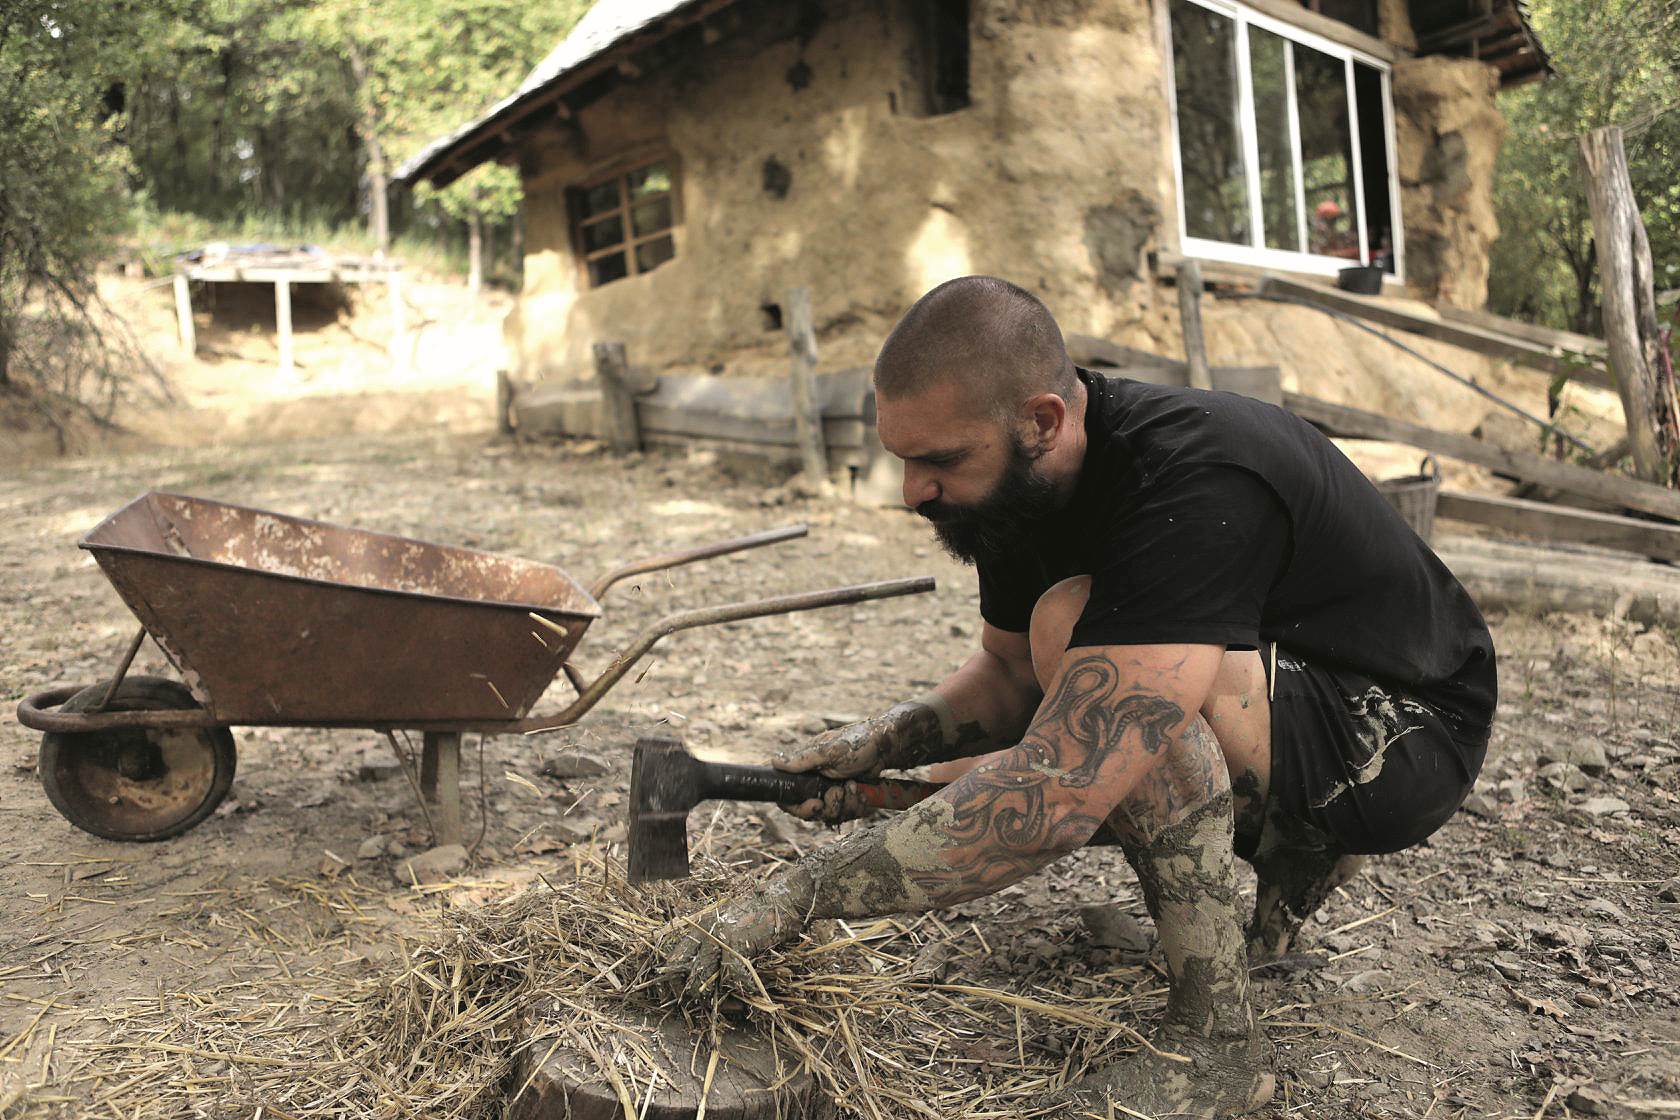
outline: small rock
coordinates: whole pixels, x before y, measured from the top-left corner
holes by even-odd
[[[387,847],[385,838],[380,836],[371,836],[364,840],[358,848],[356,855],[358,860],[367,860],[379,858],[386,854]]]
[[[389,780],[400,776],[401,768],[394,760],[390,762],[364,762],[358,765],[354,776],[358,782],[368,783]]]
[[[1357,993],[1365,993],[1381,989],[1389,976],[1383,969],[1372,969],[1359,972],[1342,981],[1341,988]]]
[[[1670,903],[1680,903],[1680,880],[1674,880],[1660,888],[1657,894],[1659,901]]]
[[[417,883],[423,885],[445,881],[467,864],[467,852],[463,845],[454,844],[433,848],[400,863],[397,868],[396,877],[400,884]]]
[[[1630,920],[1626,912],[1612,902],[1605,899],[1593,899],[1584,904],[1583,908],[1586,913],[1612,921],[1626,923]]]
[[[1094,944],[1100,947],[1120,950],[1129,954],[1148,955],[1154,940],[1129,913],[1113,905],[1091,905],[1079,908],[1079,916]]]
[[[1515,981],[1523,978],[1524,971],[1520,962],[1508,956],[1502,955],[1495,955],[1491,960],[1492,966],[1500,975],[1509,980]]]
[[[567,844],[575,844],[590,841],[598,825],[585,819],[562,820],[548,823],[545,827],[551,835]]]
[[[1590,774],[1602,774],[1608,767],[1608,760],[1603,746],[1597,740],[1582,738],[1561,738],[1548,743],[1539,750],[1539,759],[1542,764],[1569,763]]]
[[[823,721],[826,730],[844,727],[861,722],[868,717],[852,714],[824,714],[820,717]]]
[[[813,714],[802,718],[798,726],[799,731],[808,735],[817,735],[829,729],[829,724],[822,716]]]
[[[545,762],[540,772],[546,777],[561,780],[596,777],[609,773],[611,768],[608,763],[596,756],[580,750],[567,750],[559,753]]]
[[[1596,1091],[1586,1087],[1574,1089],[1565,1099],[1566,1106],[1575,1113],[1585,1116],[1600,1116],[1608,1114],[1609,1100]]]
[[[1540,776],[1553,787],[1567,793],[1575,793],[1586,789],[1589,783],[1585,775],[1575,765],[1560,761],[1547,764],[1539,772]]]
[[[1498,808],[1491,798],[1479,791],[1473,791],[1466,799],[1463,804],[1463,809],[1473,815],[1486,820],[1496,820],[1499,816]]]
[[[1622,799],[1611,796],[1599,796],[1584,800],[1576,807],[1581,811],[1590,815],[1595,816],[1627,812],[1630,808],[1629,804]]]

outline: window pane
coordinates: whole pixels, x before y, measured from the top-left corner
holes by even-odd
[[[589,269],[593,287],[623,278],[628,274],[625,254],[621,252],[609,255],[590,262]]]
[[[589,188],[582,193],[582,217],[591,217],[616,208],[620,202],[619,181],[615,179]]]
[[[592,252],[620,244],[624,239],[622,218],[617,215],[588,224],[583,227],[583,239],[586,252]]]
[[[1293,44],[1306,204],[1309,220],[1309,250],[1314,253],[1356,260],[1360,257],[1351,152],[1351,136],[1344,61],[1299,44]]]
[[[638,237],[646,236],[669,228],[673,225],[672,214],[672,203],[669,196],[637,205],[632,212],[632,227],[634,235]]]
[[[632,201],[649,195],[667,192],[671,189],[671,178],[668,165],[664,163],[657,163],[629,174],[628,179],[630,197]]]
[[[1186,0],[1172,0],[1171,15],[1174,66],[1186,228],[1190,237],[1244,244],[1251,244],[1248,197],[1238,121],[1238,86],[1234,22]]]
[[[1301,251],[1296,201],[1296,179],[1289,118],[1286,60],[1287,43],[1283,38],[1252,25],[1249,30],[1252,81],[1256,120],[1265,244],[1269,248],[1293,251]]]
[[[1384,86],[1382,73],[1355,60],[1354,73],[1366,213],[1366,228],[1371,264],[1395,273],[1393,211],[1384,106]]]
[[[648,272],[674,257],[674,240],[669,234],[639,245],[636,249],[637,272]]]

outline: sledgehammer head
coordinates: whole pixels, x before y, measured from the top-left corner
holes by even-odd
[[[688,754],[678,739],[646,738],[639,740],[634,750],[628,813],[628,878],[631,883],[688,877],[689,871],[686,822],[689,813],[705,796],[702,789],[703,763]]]

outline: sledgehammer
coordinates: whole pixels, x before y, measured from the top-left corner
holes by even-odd
[[[686,823],[689,812],[703,801],[718,799],[794,804],[817,798],[846,782],[811,773],[786,773],[772,768],[708,762],[693,757],[676,739],[643,738],[634,749],[628,813],[628,878],[631,883],[687,877],[690,873]],[[862,802],[873,808],[900,810],[909,808],[944,788],[942,784],[899,779],[879,779],[855,783]],[[1105,823],[1090,843],[1117,843],[1118,839]]]

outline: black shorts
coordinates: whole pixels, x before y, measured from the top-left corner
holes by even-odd
[[[1451,707],[1405,694],[1352,671],[1312,664],[1270,643],[1261,651],[1271,689],[1272,768],[1268,812],[1279,811],[1315,826],[1347,854],[1383,854],[1410,848],[1430,836],[1455,813],[1470,792],[1485,758],[1497,691],[1492,662],[1473,664],[1440,691],[1455,698]]]

